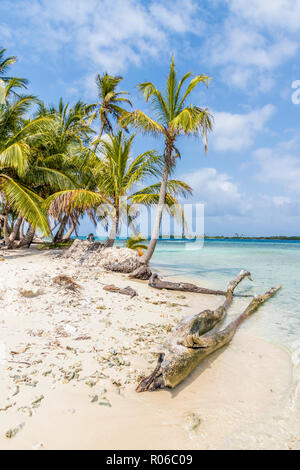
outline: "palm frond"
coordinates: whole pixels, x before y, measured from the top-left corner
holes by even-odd
[[[43,199],[28,188],[4,174],[0,174],[0,178],[1,190],[4,192],[7,202],[31,224],[34,229],[39,228],[44,235],[49,235],[49,228],[46,213],[42,207]]]
[[[138,130],[142,131],[142,132],[155,135],[159,135],[166,132],[165,128],[157,122],[152,119],[140,110],[135,111],[130,113],[127,112],[120,118],[119,123],[123,126],[132,126]]]
[[[57,217],[63,213],[70,213],[75,210],[80,211],[84,211],[90,208],[95,208],[102,204],[107,202],[105,197],[98,193],[84,189],[77,189],[73,190],[65,190],[55,193],[50,196],[45,200],[44,205],[45,209],[47,209],[50,216]]]

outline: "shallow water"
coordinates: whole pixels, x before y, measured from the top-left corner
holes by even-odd
[[[247,328],[263,339],[279,344],[292,352],[296,341],[300,339],[300,241],[274,241],[206,240],[203,245],[199,242],[175,242],[159,241],[153,258],[152,265],[158,268],[162,273],[181,277],[187,277],[197,280],[201,285],[201,280],[217,289],[225,289],[228,281],[234,278],[242,268],[251,271],[253,282],[245,280],[239,287],[238,292],[248,294],[259,294],[278,284],[282,284],[282,290],[261,309],[258,315],[248,321]]]

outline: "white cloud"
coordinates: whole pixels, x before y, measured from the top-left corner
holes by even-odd
[[[300,18],[300,0],[274,0],[270,1],[254,0],[227,0],[229,6],[231,11],[248,21],[256,25],[265,26],[272,28],[278,27],[288,31],[298,31],[300,28],[299,16]]]
[[[275,112],[275,107],[270,104],[245,114],[235,114],[227,112],[213,112],[215,119],[215,126],[212,138],[212,143],[215,149],[219,151],[238,151],[250,147],[253,143],[256,135],[264,130],[267,122]]]
[[[197,171],[186,174],[180,178],[185,181],[193,188],[194,198],[198,202],[205,204],[205,216],[234,215],[245,215],[251,208],[251,204],[247,201],[245,197],[241,192],[237,184],[231,181],[231,177],[225,173],[218,173],[215,168],[204,168]]]
[[[172,34],[182,35],[189,31],[199,35],[199,22],[194,19],[197,15],[198,7],[196,2],[191,0],[175,1],[168,1],[164,7],[158,2],[141,2],[137,0],[89,0],[54,0],[50,2],[45,0],[32,0],[29,4],[28,0],[20,0],[15,15],[22,24],[14,33],[16,44],[22,39],[22,43],[30,44],[32,49],[37,49],[47,52],[58,52],[66,47],[71,48],[71,54],[80,61],[84,60],[91,70],[96,66],[104,70],[108,70],[112,73],[123,71],[131,65],[140,65],[150,57],[158,57],[164,53],[170,54],[170,42]],[[11,11],[11,2],[5,0],[1,2],[2,12]],[[64,54],[68,53],[65,49]]]
[[[265,69],[271,69],[279,65],[291,57],[296,53],[298,46],[296,42],[287,39],[283,39],[277,42],[271,42],[264,35],[250,29],[239,26],[233,26],[230,22],[219,37],[215,39],[214,49],[211,58],[212,61],[217,64],[236,64],[240,66],[256,66]],[[225,41],[224,39],[225,32]]]
[[[256,150],[253,154],[259,166],[259,170],[256,174],[256,178],[264,182],[270,182],[281,186],[288,194],[300,194],[300,158],[290,153],[285,153],[284,151],[285,145],[274,148],[261,148]]]
[[[300,14],[300,0],[274,0],[270,1],[252,0],[226,0],[228,7],[227,13],[223,22],[219,27],[217,31],[210,35],[206,45],[207,59],[214,65],[221,65],[224,69],[224,81],[241,89],[247,90],[251,93],[259,91],[266,92],[272,88],[274,81],[271,75],[275,69],[295,56],[299,48],[299,37],[295,34],[300,28],[299,18]]]

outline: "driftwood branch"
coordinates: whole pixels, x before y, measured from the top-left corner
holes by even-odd
[[[164,281],[159,278],[157,274],[153,274],[150,279],[148,285],[151,287],[158,289],[165,289],[170,290],[187,292],[204,294],[221,295],[226,295],[226,291],[215,290],[199,287],[196,285],[189,283],[185,283],[181,282],[179,283],[167,281]]]
[[[136,291],[132,288],[128,286],[124,288],[118,288],[117,286],[113,285],[107,285],[103,287],[103,290],[115,293],[117,293],[130,296],[132,298],[138,295]]]
[[[232,302],[233,293],[238,284],[246,277],[250,278],[250,273],[246,271],[241,271],[239,275],[233,281],[229,283],[224,304],[213,311],[209,310],[204,310],[198,314],[189,316],[183,319],[171,334],[159,355],[157,366],[151,375],[141,380],[136,390],[138,392],[163,388],[174,388],[188,376],[199,364],[203,359],[212,353],[230,342],[234,335],[239,325],[280,289],[280,285],[271,289],[263,295],[254,297],[243,313],[235,320],[222,330],[215,331],[225,317],[227,311]]]

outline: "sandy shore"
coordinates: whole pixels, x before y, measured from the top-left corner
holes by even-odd
[[[290,356],[282,349],[249,335],[246,326],[242,326],[230,346],[211,355],[177,390],[138,394],[134,390],[139,376],[152,370],[160,344],[182,316],[219,305],[220,297],[155,291],[142,282],[129,281],[125,275],[108,273],[74,264],[70,261],[58,258],[56,252],[40,252],[33,250],[4,253],[5,261],[0,262],[1,285],[0,338],[0,449],[238,449],[299,448],[299,439],[282,411],[292,383]],[[81,293],[71,292],[55,284],[52,279],[59,274],[66,274],[73,277],[82,287]],[[133,298],[104,291],[103,286],[112,283],[120,287],[130,286],[137,290],[138,296]],[[242,307],[248,301],[240,298],[235,301]]]

